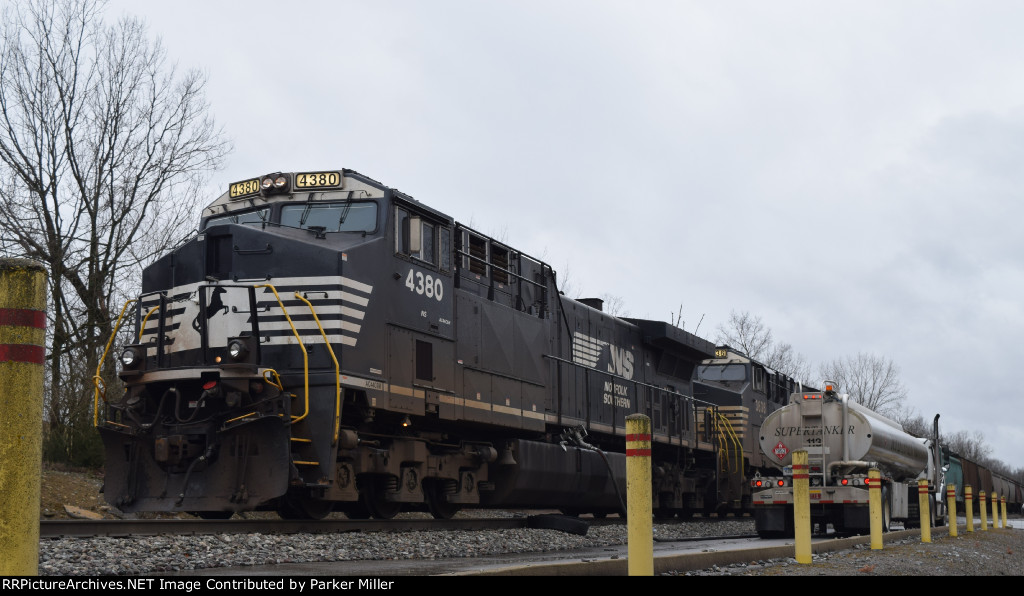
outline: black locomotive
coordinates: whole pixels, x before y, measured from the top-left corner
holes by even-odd
[[[289,518],[320,518],[335,510],[353,517],[388,518],[403,510],[424,509],[443,519],[464,507],[551,508],[599,516],[624,510],[625,416],[643,412],[651,419],[654,510],[659,517],[714,511],[742,511],[749,503],[749,477],[759,470],[756,425],[793,390],[793,381],[725,347],[719,347],[665,322],[609,316],[597,300],[574,300],[559,293],[554,271],[545,263],[462,224],[403,193],[351,170],[277,173],[240,182],[203,210],[199,234],[143,271],[142,294],[133,304],[134,328],[119,354],[124,395],[97,398],[97,425],[106,446],[106,500],[125,511],[183,511],[216,518],[247,510],[272,509]]]

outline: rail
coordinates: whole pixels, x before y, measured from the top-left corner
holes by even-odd
[[[77,520],[41,520],[40,525],[40,538],[113,536],[161,536],[223,534],[269,534],[363,532],[377,531],[386,532],[519,529],[528,527],[529,519],[525,516],[512,517],[495,517],[461,518],[445,520],[423,519],[362,520],[340,519],[308,520],[256,519],[208,520],[195,519]]]
[[[643,388],[658,392],[674,397],[689,403],[687,420],[692,419],[692,424],[684,421],[680,437],[692,435],[692,439],[698,442],[702,442],[700,427],[697,415],[700,407],[704,407],[715,416],[719,415],[717,405],[683,393],[648,383],[627,378],[613,373],[548,354],[543,354],[544,358],[582,370],[591,372],[630,384],[634,387],[634,392],[639,396],[638,388]],[[711,440],[709,429],[705,429],[703,441],[706,442]],[[640,413],[650,414],[651,412],[636,410]],[[624,426],[615,428],[625,430]]]
[[[462,270],[467,268],[463,266],[461,257],[465,257],[471,264],[475,262],[483,265],[485,273],[489,268],[490,272],[484,274],[488,281],[487,286],[490,299],[494,300],[495,283],[494,270],[507,275],[509,280],[517,280],[538,288],[541,294],[541,306],[538,314],[542,319],[546,316],[548,309],[548,292],[547,281],[549,274],[553,274],[551,267],[544,262],[523,252],[513,249],[474,229],[463,224],[457,224],[456,233],[455,264],[454,268],[456,284],[459,284]],[[492,245],[497,245],[507,249],[509,256],[507,268],[496,264],[488,257],[480,258],[463,246],[463,232],[484,240]],[[528,278],[512,270],[513,253],[519,261],[522,269],[522,261],[527,260],[539,267],[542,278],[540,282]],[[523,286],[519,284],[514,295],[519,302],[513,307],[518,309],[525,304],[523,300]],[[468,269],[472,272],[472,265]]]

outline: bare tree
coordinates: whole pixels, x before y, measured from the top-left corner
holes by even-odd
[[[732,311],[728,322],[718,326],[717,343],[729,345],[744,352],[750,357],[773,369],[798,380],[806,380],[810,378],[810,366],[802,355],[796,352],[789,343],[778,344],[774,341],[771,330],[765,326],[761,319],[747,312],[739,313]]]
[[[811,378],[811,367],[802,354],[797,353],[789,343],[772,345],[764,357],[763,363],[767,366],[783,373],[797,380],[806,381]]]
[[[924,416],[916,412],[915,408],[909,407],[901,407],[891,413],[891,417],[902,426],[904,431],[916,437],[923,438],[931,437],[933,433],[933,428],[931,424],[925,420]],[[940,442],[946,444],[946,437],[941,437]]]
[[[879,413],[889,415],[898,412],[907,397],[906,391],[899,379],[899,368],[890,360],[870,354],[859,353],[856,357],[847,357],[822,364],[819,368],[820,377],[836,382],[839,390],[844,393],[848,393],[855,402]]]
[[[570,265],[566,264],[558,278],[558,285],[560,293],[570,298],[577,299],[581,296],[581,291],[577,286],[571,275]]]
[[[756,317],[748,312],[739,313],[731,311],[729,321],[718,326],[718,334],[715,341],[721,344],[726,344],[743,352],[748,356],[761,361],[773,344],[772,332],[763,323],[760,317]]]
[[[600,296],[600,298],[603,302],[603,311],[612,316],[621,317],[630,316],[624,305],[624,301],[621,296],[605,293]]]
[[[954,452],[967,459],[977,463],[981,463],[987,460],[992,450],[991,446],[986,444],[983,433],[976,431],[972,433],[965,431],[960,431],[945,436],[943,442]]]
[[[119,293],[139,269],[182,235],[182,223],[193,220],[196,194],[192,191],[212,169],[217,169],[230,147],[208,114],[203,94],[206,79],[197,71],[179,73],[169,65],[159,41],[149,42],[143,22],[128,17],[109,27],[102,22],[103,0],[19,0],[5,5],[0,26],[0,185],[0,254],[34,259],[47,266],[51,296],[47,420],[58,431],[87,422],[92,397],[82,388],[92,383],[67,378],[66,374],[92,375],[115,318]]]

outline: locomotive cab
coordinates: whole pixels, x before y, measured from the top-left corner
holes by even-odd
[[[740,461],[740,465],[720,463],[720,490],[735,507],[749,512],[752,506],[752,497],[748,478],[769,468],[757,443],[758,434],[766,416],[783,405],[797,384],[791,378],[770,368],[736,349],[724,345],[716,347],[714,357],[703,361],[693,371],[694,397],[717,405],[722,416],[720,434],[732,439],[722,442],[720,462]]]

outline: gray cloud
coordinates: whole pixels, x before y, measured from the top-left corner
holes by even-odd
[[[940,412],[947,432],[982,430],[998,458],[1019,467],[1024,419],[1015,397],[1016,341],[1024,332],[1020,187],[1024,126],[1024,42],[1018,32],[1024,6],[1013,2],[732,2],[728,3],[576,1],[548,2],[301,2],[282,10],[278,3],[252,2],[239,6],[184,0],[172,6],[119,0],[109,6],[115,15],[127,10],[144,18],[180,64],[207,70],[212,111],[235,139],[236,153],[209,189],[212,198],[230,182],[273,170],[349,166],[410,194],[564,270],[585,295],[617,294],[632,315],[666,319],[682,306],[687,328],[711,337],[733,309],[758,314],[782,340],[815,363],[864,351],[892,358],[901,368],[912,406],[928,418]]]

